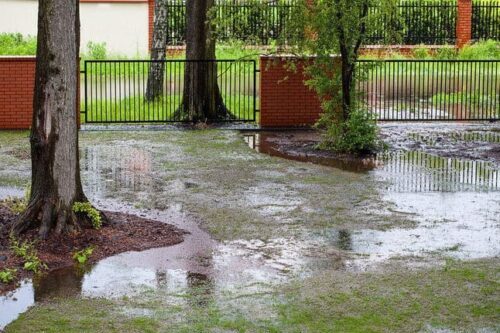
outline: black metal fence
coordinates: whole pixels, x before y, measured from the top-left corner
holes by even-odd
[[[373,17],[367,38],[367,44],[394,43],[389,39],[388,31],[396,31],[400,35],[402,44],[411,45],[421,44],[436,45],[451,44],[455,43],[456,32],[457,5],[456,0],[426,0],[422,1],[401,1],[398,6],[397,13],[390,17],[380,14],[380,7],[371,7],[368,14]]]
[[[472,23],[472,35],[473,39],[491,39],[500,40],[500,2],[487,1],[481,0],[476,0],[473,2]]]
[[[187,63],[195,63],[217,71],[217,83],[225,105],[232,116],[230,121],[255,121],[257,105],[256,72],[256,62],[252,60],[227,60],[205,61],[170,60],[159,61],[143,60],[89,60],[84,63],[82,90],[83,97],[82,114],[83,120],[87,123],[133,123],[178,122],[186,120],[180,109],[184,87],[184,69]],[[158,97],[151,100],[146,100],[146,92],[148,88],[148,77],[153,63],[163,63],[163,83],[160,88]]]
[[[295,0],[277,0],[266,2],[259,0],[229,1],[231,0],[217,0],[214,11],[211,15],[216,23],[216,32],[218,39],[222,41],[235,39],[255,44],[268,45],[273,41],[281,37],[287,36],[287,22],[291,18],[293,9],[295,8]],[[184,0],[171,0],[167,5],[167,15],[168,19],[167,32],[167,45],[183,45],[185,42],[185,37],[186,23],[185,18],[186,8]]]
[[[363,96],[368,106],[379,120],[500,120],[500,61],[492,60],[474,60],[469,61],[455,60],[359,60],[358,75],[364,76],[365,80],[360,80],[357,89]]]
[[[371,22],[366,43],[371,44],[377,44],[389,41],[387,32],[397,30],[401,37],[400,43],[411,45],[421,44],[436,45],[455,43],[456,36],[457,0],[401,0],[398,6],[398,16],[389,17],[380,13],[380,8],[376,6],[371,7],[369,13]],[[220,40],[236,39],[255,44],[268,45],[279,38],[286,39],[289,35],[289,21],[296,6],[296,0],[273,0],[268,2],[260,0],[217,0],[213,14],[216,23],[218,36]],[[472,22],[473,38],[478,39],[500,39],[500,1],[473,0],[473,18]],[[182,45],[185,41],[185,2],[181,0],[170,0],[167,6],[168,32],[168,45]]]

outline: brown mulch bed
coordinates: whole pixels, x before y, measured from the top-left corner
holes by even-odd
[[[171,246],[182,242],[186,232],[166,223],[147,219],[125,213],[104,211],[108,221],[100,230],[90,229],[83,229],[78,235],[65,235],[61,236],[51,235],[46,241],[38,240],[36,230],[32,230],[26,233],[21,240],[35,240],[35,245],[39,257],[48,267],[48,271],[56,270],[74,265],[73,253],[92,245],[94,249],[88,263],[92,264],[104,258],[127,251],[140,251],[154,248]],[[22,269],[23,262],[21,258],[16,257],[10,249],[9,230],[17,216],[8,208],[0,202],[0,270],[7,268],[17,268],[16,276],[18,281],[32,276],[32,273]],[[0,295],[16,287],[16,283],[4,284],[0,282]]]

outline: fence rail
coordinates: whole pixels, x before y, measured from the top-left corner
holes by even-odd
[[[398,7],[398,17],[389,17],[380,13],[380,8],[376,6],[371,7],[369,11],[371,25],[368,32],[366,44],[379,44],[387,41],[387,30],[397,30],[401,36],[401,43],[409,45],[426,44],[430,45],[451,44],[455,43],[456,37],[457,5],[456,0],[400,0]],[[215,14],[218,37],[222,40],[236,39],[255,44],[268,45],[280,38],[285,39],[289,37],[289,21],[297,4],[297,0],[274,0],[268,2],[259,0],[217,0],[215,6]],[[474,39],[500,39],[500,1],[473,0],[472,34]],[[167,5],[167,13],[168,45],[183,45],[185,41],[185,2],[181,0],[170,0]]]
[[[231,115],[231,121],[255,121],[257,105],[256,74],[256,62],[252,60],[217,60],[211,61],[165,60],[161,61],[143,60],[88,60],[84,64],[83,94],[84,92],[83,118],[86,123],[131,123],[180,122],[186,120],[180,109],[182,101],[184,86],[184,69],[187,63],[201,65],[217,72],[216,79],[225,106]],[[152,100],[146,100],[146,94],[149,74],[155,64],[162,64],[163,82],[161,87],[154,86],[159,91],[159,95]]]
[[[459,60],[359,60],[358,75],[363,76],[364,80],[359,81],[357,89],[364,97],[367,104],[379,120],[500,120],[500,61],[490,60],[465,61]]]

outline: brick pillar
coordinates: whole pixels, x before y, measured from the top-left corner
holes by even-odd
[[[457,0],[457,4],[458,6],[457,10],[456,33],[456,47],[461,48],[472,40],[472,0]]]
[[[148,50],[150,50],[151,49],[153,32],[154,16],[154,8],[155,0],[148,0]]]

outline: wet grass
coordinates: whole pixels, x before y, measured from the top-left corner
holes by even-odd
[[[99,299],[56,299],[33,308],[7,327],[6,333],[23,332],[197,332],[409,332],[429,332],[438,328],[464,332],[488,329],[493,332],[500,328],[498,323],[499,278],[500,271],[498,259],[471,262],[448,261],[445,265],[436,268],[407,270],[394,268],[384,273],[347,273],[340,271],[329,272],[315,277],[289,284],[271,293],[263,294],[252,294],[236,298],[228,293],[219,298],[204,286],[198,286],[183,294],[169,294],[166,290],[146,291],[140,296],[107,301]],[[251,311],[246,308],[247,304],[257,302],[261,305]]]
[[[81,110],[87,109],[87,117],[84,113],[81,118],[81,123],[90,122],[150,122],[181,121],[180,115],[176,113],[182,101],[182,95],[178,94],[173,94],[160,97],[153,101],[149,102],[145,101],[144,96],[134,96],[123,98],[91,100],[88,104],[82,103]],[[259,103],[250,95],[241,94],[239,95],[223,95],[225,105],[233,116],[239,120],[254,120],[254,102]]]

